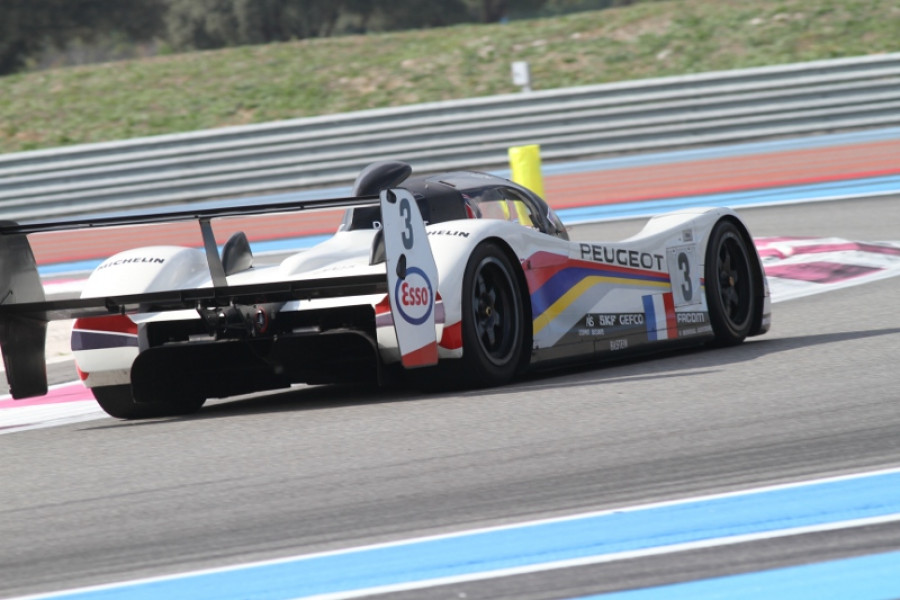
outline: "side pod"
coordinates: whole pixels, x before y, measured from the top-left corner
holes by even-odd
[[[17,399],[43,395],[47,393],[48,386],[46,368],[45,350],[47,323],[46,315],[42,313],[14,314],[3,312],[0,316],[0,345],[12,396]],[[25,234],[19,233],[2,233],[0,237],[0,305],[44,302],[45,298],[33,253]],[[0,222],[0,227],[17,226],[12,221]]]

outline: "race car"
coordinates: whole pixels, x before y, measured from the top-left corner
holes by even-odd
[[[47,320],[75,317],[71,346],[80,375],[106,413],[124,419],[190,414],[208,399],[288,387],[300,383],[427,381],[433,386],[480,387],[503,384],[528,371],[575,361],[591,361],[680,345],[732,345],[770,329],[769,285],[747,228],[733,211],[722,207],[684,210],[653,217],[639,234],[623,241],[571,241],[562,222],[544,200],[527,188],[492,174],[465,171],[415,176],[407,163],[385,160],[361,171],[349,198],[24,225],[0,224],[0,291],[6,299],[0,307],[0,342],[13,397],[23,398],[47,393],[44,341]],[[204,247],[162,245],[129,249],[107,258],[91,274],[79,299],[46,301],[27,236],[36,232],[186,220],[198,221]],[[236,230],[220,249],[212,229],[213,218],[345,208],[339,230],[326,241],[266,264],[254,257],[247,235]]]

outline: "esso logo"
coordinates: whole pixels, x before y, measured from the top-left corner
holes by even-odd
[[[416,267],[412,267],[407,270],[406,278],[397,280],[394,295],[399,313],[403,319],[414,325],[422,324],[428,319],[432,311],[434,294],[431,283],[424,272]]]
[[[401,296],[401,305],[407,308],[417,306],[425,306],[430,297],[430,293],[428,287],[414,287],[405,282],[400,286]]]

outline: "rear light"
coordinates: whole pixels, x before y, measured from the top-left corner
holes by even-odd
[[[100,317],[80,318],[74,322],[71,337],[71,349],[76,352],[80,351],[131,347],[138,348],[138,326],[125,315],[113,315]]]
[[[137,335],[137,326],[127,315],[113,315],[106,316],[83,318],[76,319],[73,326],[73,329],[92,331]]]

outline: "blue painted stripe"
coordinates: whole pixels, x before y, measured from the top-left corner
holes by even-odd
[[[632,286],[639,289],[651,285],[667,284],[669,280],[669,274],[647,271],[629,270],[624,268],[608,267],[601,264],[576,267],[564,267],[545,281],[541,287],[532,293],[533,315],[541,315],[573,288],[587,278],[593,277],[614,278],[619,280],[614,287],[622,288]],[[624,282],[629,279],[631,283]]]
[[[887,600],[900,598],[900,551],[825,562],[813,564],[642,589],[581,597],[577,600],[757,600],[761,599],[774,600]]]
[[[644,153],[628,156],[546,164],[542,165],[542,172],[545,176],[560,175],[671,163],[704,160],[715,158],[752,155],[787,151],[867,143],[889,140],[900,139],[900,126],[853,132],[806,136],[786,139],[711,146],[706,148]],[[352,196],[352,188],[348,186],[288,192],[263,196],[213,200],[182,205],[174,205],[158,210],[164,212],[175,210],[200,210],[269,203],[306,201],[314,199],[339,198]],[[134,214],[148,214],[146,209],[98,213],[92,216],[104,217]],[[511,176],[510,169],[500,169],[490,173],[507,178]]]
[[[652,295],[642,296],[645,314],[645,323],[649,341],[657,341],[658,337],[656,326],[656,312],[654,306]]]
[[[715,540],[718,544],[737,536],[770,534],[802,527],[811,527],[877,517],[900,518],[900,470],[660,505],[633,508],[560,519],[320,555],[303,556],[279,562],[242,566],[231,569],[47,596],[57,598],[105,599],[126,597],[130,599],[177,598],[229,600],[252,597],[261,600],[297,598],[320,594],[366,590],[379,587],[474,575],[527,567],[537,570],[542,565]]]
[[[895,194],[900,194],[900,176],[886,176],[807,185],[759,189],[735,192],[670,198],[648,201],[563,209],[556,211],[565,224],[570,225],[650,216],[670,211],[694,207],[709,207],[726,206],[736,208],[787,203],[810,202],[824,199]],[[309,247],[331,236],[318,235],[253,243],[253,250],[258,254]],[[38,270],[42,277],[92,270],[103,260],[41,265]]]
[[[811,202],[829,199],[900,194],[900,176],[888,176],[795,186],[770,188],[694,196],[676,197],[647,201],[563,209],[556,211],[564,223],[568,225],[609,220],[652,216],[663,212],[695,207],[711,207],[726,206],[734,208],[789,203]]]
[[[699,206],[726,206],[735,207],[812,201],[826,197],[845,197],[900,193],[900,175],[828,183],[673,198],[590,207],[557,210],[561,220],[570,225],[592,222],[649,216],[667,211]],[[727,156],[741,156],[799,149],[866,143],[900,138],[900,126],[875,130],[834,134],[674,151],[544,165],[541,169],[545,175],[560,175],[699,160]],[[221,199],[166,208],[164,210],[221,208],[251,204],[302,201],[319,198],[339,198],[351,195],[349,186],[283,193],[250,198]],[[310,246],[329,236],[309,236],[252,244],[255,252],[275,252]],[[42,277],[94,270],[102,260],[42,265],[38,270]],[[98,217],[149,213],[146,209],[93,214]],[[495,175],[510,178],[509,169],[493,171]]]

